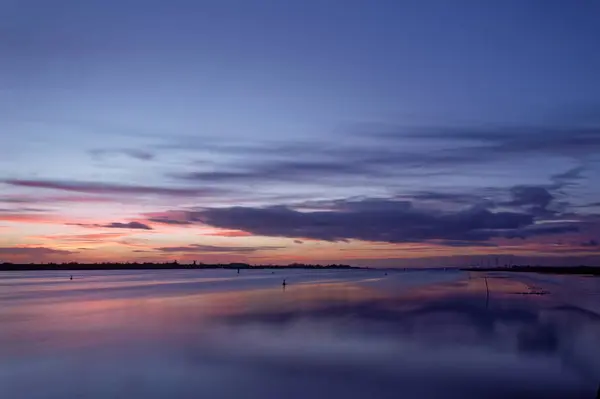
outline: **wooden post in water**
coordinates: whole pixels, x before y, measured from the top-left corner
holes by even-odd
[[[484,279],[486,287],[486,309],[488,308],[489,304],[489,288],[487,278],[486,276]]]

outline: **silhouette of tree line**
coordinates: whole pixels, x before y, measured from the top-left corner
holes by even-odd
[[[0,271],[23,270],[150,270],[154,269],[158,270],[205,269],[280,269],[284,268],[289,269],[360,269],[360,268],[342,264],[330,264],[326,265],[314,264],[294,263],[286,265],[254,265],[246,263],[223,263],[209,264],[195,261],[191,264],[187,263],[180,263],[176,261],[158,263],[154,262],[106,262],[90,263],[68,262],[56,263],[52,262],[44,263],[12,263],[8,262],[0,263]]]

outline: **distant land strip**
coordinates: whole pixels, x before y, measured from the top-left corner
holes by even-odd
[[[550,274],[573,275],[587,275],[600,276],[600,266],[570,266],[572,267],[564,266],[523,266],[515,265],[517,266],[503,267],[494,267],[480,268],[474,267],[460,269],[466,271],[484,271],[488,272],[492,271],[511,272],[524,272],[537,273]]]
[[[21,264],[4,262],[6,263],[0,263],[0,271],[17,271],[46,270],[50,271],[71,270],[163,270],[200,269],[230,269],[234,270],[241,269],[326,269],[366,269],[364,268],[341,264],[332,264],[326,265],[294,263],[286,265],[253,265],[245,263],[209,264],[199,263],[185,264],[181,264],[177,262],[153,263],[139,263],[135,262],[127,263],[114,263],[110,262],[96,263],[79,263],[75,262],[63,263],[29,263]]]

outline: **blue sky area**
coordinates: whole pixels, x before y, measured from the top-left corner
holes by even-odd
[[[0,9],[0,261],[99,260],[192,260],[284,263],[296,261],[398,266],[474,263],[489,255],[536,263],[575,264],[600,261],[600,172],[600,3],[596,1],[354,1],[136,1],[3,0]]]

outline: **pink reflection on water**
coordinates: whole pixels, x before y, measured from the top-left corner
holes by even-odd
[[[334,392],[348,392],[345,398],[358,398],[360,389],[380,392],[377,397],[411,397],[436,398],[437,389],[455,391],[459,397],[474,398],[494,387],[500,392],[530,392],[533,397],[552,397],[550,393],[580,393],[590,388],[598,368],[596,346],[600,323],[590,314],[560,305],[554,294],[536,295],[543,283],[509,276],[474,274],[439,279],[437,275],[392,273],[385,277],[381,272],[321,273],[248,272],[238,277],[230,271],[187,273],[139,273],[85,274],[66,284],[62,275],[22,276],[3,280],[4,307],[0,308],[0,382],[13,387],[11,393],[27,392],[27,386],[9,382],[19,380],[18,363],[27,377],[45,381],[58,399],[73,394],[61,375],[80,375],[85,369],[97,374],[78,388],[91,393],[103,392],[104,375],[112,375],[116,387],[132,397],[151,397],[160,384],[166,384],[171,392],[191,394],[200,388],[196,381],[203,381],[202,389],[212,389],[215,393],[264,397],[264,381],[283,380],[321,396],[321,375]],[[125,374],[142,382],[127,389]],[[213,381],[232,379],[240,384],[217,384]],[[338,376],[347,374],[356,377],[337,380]],[[290,283],[283,289],[281,283],[283,277]]]

